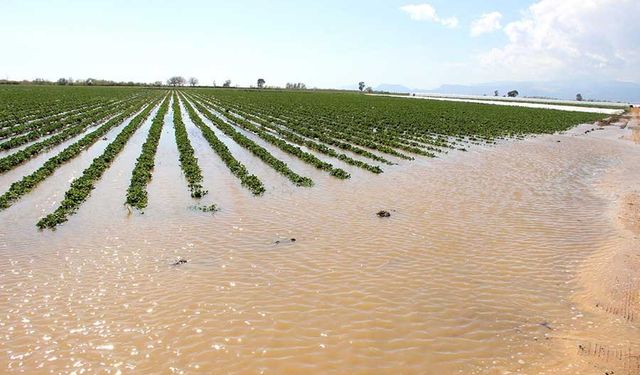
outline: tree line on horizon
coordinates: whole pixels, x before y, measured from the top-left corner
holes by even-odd
[[[117,81],[91,78],[83,79],[74,79],[71,77],[62,77],[55,81],[52,81],[41,78],[36,78],[32,80],[12,80],[4,79],[0,80],[0,84],[23,84],[46,85],[75,86],[134,86],[157,87],[165,86],[162,81],[156,81],[152,83],[148,83],[128,81]],[[173,76],[166,80],[166,86],[179,87],[189,84],[192,87],[198,86],[199,80],[195,77],[191,77],[187,80],[182,76]],[[301,82],[294,83],[288,82],[283,89],[292,90],[307,90],[307,85]],[[255,86],[248,87],[262,89],[266,88],[275,89],[281,88],[277,86],[266,86],[266,80],[263,78],[258,78]],[[361,92],[373,93],[374,91],[371,86],[366,86],[364,81],[358,82],[358,90]],[[232,80],[226,79],[222,86],[218,86],[213,80],[213,87],[232,88]],[[512,90],[502,96],[514,98],[521,94],[516,90]],[[578,92],[575,99],[577,101],[584,101],[582,94]],[[494,90],[494,97],[500,96],[499,90]]]

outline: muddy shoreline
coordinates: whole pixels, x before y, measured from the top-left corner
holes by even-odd
[[[579,288],[574,297],[575,306],[586,315],[587,322],[568,332],[561,333],[558,341],[567,358],[566,363],[559,370],[577,373],[610,374],[640,374],[640,177],[637,171],[640,161],[637,157],[632,156],[608,173],[594,189],[609,202],[609,209],[606,213],[617,234],[617,238],[586,259],[579,269],[577,276]],[[631,113],[610,126],[627,130],[617,138],[623,148],[633,143],[638,147],[638,123],[640,112],[635,108]]]

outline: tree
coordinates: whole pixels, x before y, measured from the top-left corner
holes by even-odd
[[[368,93],[373,93],[373,91],[372,87],[368,86],[369,87],[366,87],[365,91]]]
[[[581,94],[579,92],[576,96],[576,101],[583,101],[583,98]]]
[[[266,82],[263,78],[259,78],[257,81],[257,84],[258,88],[262,89],[264,86]]]
[[[494,91],[494,96],[497,97],[499,96],[499,91],[497,90]]]
[[[358,87],[359,85],[359,90],[362,92],[364,90],[365,86],[365,82],[364,81],[360,81],[362,82],[359,82]]]
[[[67,85],[68,83],[67,79],[65,78],[60,78],[57,80],[57,84],[60,85]]]
[[[154,86],[159,87],[163,86],[162,85],[162,81],[155,81],[154,84]]]
[[[303,83],[287,83],[286,85],[286,89],[300,90],[304,90],[307,88],[305,84]]]
[[[223,83],[223,87],[227,88],[231,87],[231,80],[227,79],[229,80],[227,80]]]
[[[189,84],[193,87],[197,85],[199,81],[198,80],[198,79],[194,77],[190,77],[192,78],[189,78]]]
[[[517,97],[519,94],[520,93],[516,90],[512,90],[507,93],[508,97]]]
[[[186,81],[184,77],[179,76],[176,76],[172,77],[167,80],[167,84],[171,86],[182,86],[184,85]]]

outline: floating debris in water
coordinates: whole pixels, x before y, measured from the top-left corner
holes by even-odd
[[[191,206],[190,209],[199,211],[204,212],[216,212],[220,210],[216,204],[212,204],[210,205],[199,205]]]
[[[175,266],[177,266],[188,263],[188,261],[187,260],[183,258],[179,258],[179,259],[170,265]]]
[[[296,239],[294,238],[289,238],[291,239],[279,240],[274,241],[274,244],[288,243],[292,243],[296,242]]]
[[[550,330],[553,330],[552,326],[551,328],[548,322],[543,322],[539,324],[541,326],[546,328]]]

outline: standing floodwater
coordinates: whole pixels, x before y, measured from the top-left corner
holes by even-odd
[[[0,238],[0,373],[81,373],[86,370],[120,373],[346,373],[472,373],[535,372],[558,369],[570,374],[576,366],[605,366],[590,354],[580,355],[578,346],[599,344],[610,348],[619,345],[638,355],[633,338],[637,322],[617,326],[616,337],[606,337],[599,328],[606,317],[584,309],[590,292],[579,274],[589,258],[616,248],[621,235],[610,214],[617,177],[637,182],[640,154],[635,143],[617,139],[621,130],[611,128],[588,135],[578,132],[508,142],[389,168],[380,176],[363,174],[344,182],[318,178],[316,187],[307,190],[279,184],[258,199],[239,189],[234,178],[217,179],[209,195],[222,209],[214,214],[190,209],[191,201],[177,167],[171,129],[164,129],[158,152],[160,169],[149,186],[151,204],[144,214],[128,215],[115,192],[123,192],[144,133],[134,134],[132,152],[126,153],[107,171],[83,209],[56,231],[38,232],[33,223],[59,201],[67,178],[78,167],[73,163],[61,168],[59,188],[47,187],[48,194],[31,194],[3,213]],[[181,193],[164,205],[158,191]],[[390,211],[390,218],[375,216],[380,209]],[[633,366],[632,362],[612,362],[610,366]],[[201,158],[205,173],[211,167]]]

